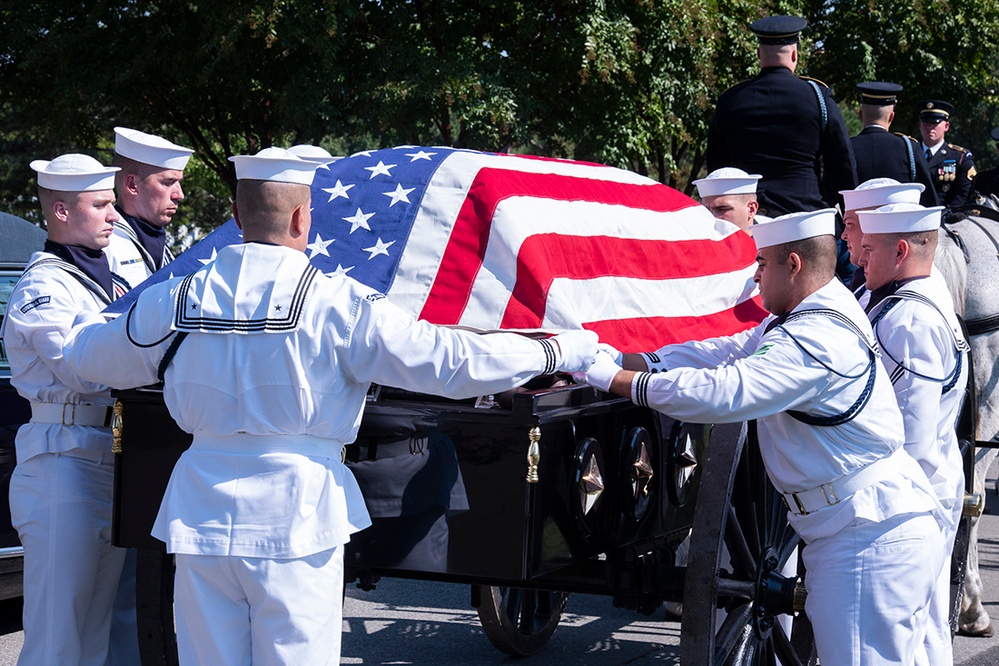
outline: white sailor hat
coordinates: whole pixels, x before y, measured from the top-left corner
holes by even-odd
[[[925,208],[917,203],[894,203],[880,207],[875,210],[858,211],[858,215],[861,228],[864,234],[910,233],[932,231],[940,228],[942,213],[944,206]]]
[[[340,159],[343,157],[334,156],[321,147],[309,144],[299,144],[288,148],[289,152],[304,160],[313,162],[319,164],[328,164]]]
[[[875,178],[866,181],[853,190],[846,190],[838,192],[844,197],[844,204],[847,211],[873,208],[890,204],[901,203],[918,203],[925,186],[920,183],[903,183],[891,178]]]
[[[822,235],[835,235],[835,209],[829,208],[816,211],[793,213],[780,216],[769,221],[756,224],[752,228],[753,237],[758,249],[805,239]]]
[[[757,182],[763,177],[757,174],[749,174],[741,169],[730,167],[724,167],[711,172],[706,178],[693,181],[696,186],[701,197],[737,194],[756,194]]]
[[[184,170],[193,150],[175,144],[163,138],[136,130],[122,127],[115,127],[115,153],[141,163],[166,169],[177,170]]]
[[[228,159],[235,164],[237,180],[254,180],[311,185],[317,166],[316,162],[304,160],[285,149],[273,147],[263,149],[254,155],[242,155],[232,156]]]
[[[30,167],[37,172],[38,185],[49,190],[68,192],[111,190],[114,188],[114,174],[120,169],[116,167],[106,167],[94,158],[83,154],[64,154],[50,161],[42,160],[35,160],[30,163]]]

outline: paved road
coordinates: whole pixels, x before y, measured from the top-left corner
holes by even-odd
[[[554,663],[567,665],[598,666],[679,664],[679,624],[663,621],[661,613],[648,617],[612,607],[608,598],[578,595],[570,597],[567,611],[547,648],[535,657],[516,661],[494,650],[484,636],[474,609],[470,608],[468,586],[401,580],[383,580],[372,592],[348,589],[345,610],[342,663],[363,665],[418,664],[448,665],[516,663],[525,666]],[[999,499],[993,490],[988,493],[988,514],[982,518],[980,549],[981,568],[987,591],[986,607],[999,626]],[[0,666],[14,665],[23,639],[17,602],[1,602],[0,607]],[[955,638],[955,665],[960,666],[993,666],[999,663],[999,636],[988,639]],[[994,466],[987,487],[992,489],[997,470]]]

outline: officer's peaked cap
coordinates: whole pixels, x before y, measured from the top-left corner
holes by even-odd
[[[781,45],[798,43],[800,32],[807,27],[808,23],[803,17],[780,15],[776,15],[758,19],[750,25],[750,30],[757,35],[758,43],[762,45]]]
[[[950,115],[954,113],[954,106],[948,102],[941,100],[926,100],[920,105],[919,116],[919,120],[949,120]]]
[[[886,82],[865,82],[857,84],[857,88],[861,94],[861,103],[865,104],[881,106],[893,105],[897,103],[897,95],[903,90],[903,86],[894,83]]]

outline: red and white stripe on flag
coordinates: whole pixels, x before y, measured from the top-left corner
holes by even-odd
[[[758,324],[765,317],[753,280],[756,250],[751,238],[728,223],[718,221],[703,207],[674,189],[628,171],[580,162],[456,151],[437,168],[423,196],[388,298],[429,322],[487,329],[591,329],[604,341],[626,351],[653,350],[670,343],[736,333]]]

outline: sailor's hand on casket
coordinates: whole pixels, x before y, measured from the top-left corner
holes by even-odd
[[[609,355],[611,358],[617,365],[622,366],[624,354],[621,351],[609,344],[602,342],[598,344],[598,350]]]
[[[601,350],[596,355],[594,363],[584,372],[576,372],[572,374],[573,379],[580,383],[584,383],[609,393],[611,384],[614,378],[622,369],[609,354]]]
[[[551,339],[557,344],[559,351],[559,358],[556,371],[570,373],[585,370],[591,366],[597,353],[598,335],[591,331],[581,330],[577,331],[569,331],[555,336]]]

